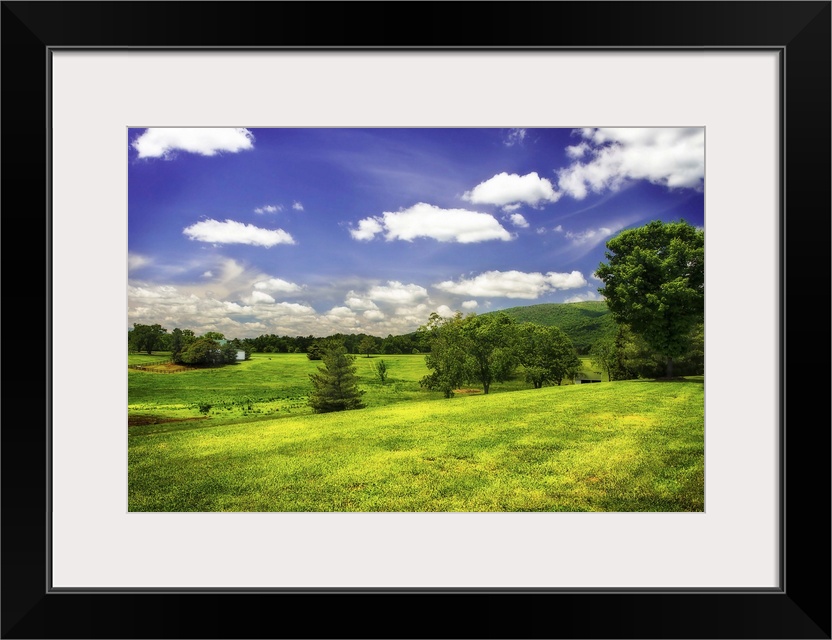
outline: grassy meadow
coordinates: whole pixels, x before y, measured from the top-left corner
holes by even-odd
[[[428,372],[422,355],[357,357],[356,363],[366,409],[328,414],[312,414],[305,401],[310,388],[308,377],[321,364],[301,354],[253,354],[252,359],[223,367],[184,371],[168,375],[128,369],[128,486],[130,511],[336,511],[428,512],[433,511],[704,511],[704,386],[702,377],[670,382],[628,381],[531,389],[519,373],[512,381],[493,384],[489,395],[469,388],[448,399],[419,387],[418,380]],[[389,378],[383,385],[375,378],[372,365],[381,359],[389,366]],[[586,377],[599,377],[586,359]]]

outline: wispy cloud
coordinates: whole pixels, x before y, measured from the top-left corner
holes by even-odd
[[[128,271],[133,271],[152,264],[152,260],[145,256],[133,253],[128,253]]]
[[[290,234],[280,229],[264,229],[252,225],[230,220],[220,221],[209,219],[194,224],[183,229],[183,233],[191,239],[216,244],[240,244],[269,247],[279,244],[295,244],[294,240]]]
[[[509,129],[504,138],[503,144],[508,147],[514,146],[516,144],[521,144],[525,138],[527,134],[526,129],[520,128],[513,128]]]
[[[581,232],[565,232],[564,235],[571,240],[574,245],[583,245],[588,243],[596,245],[614,234],[618,230],[613,228],[603,227],[596,229],[588,229]]]
[[[276,213],[282,211],[283,207],[280,205],[264,205],[266,206],[259,207],[254,209],[254,212],[258,214],[271,213]]]
[[[139,158],[170,158],[175,152],[180,151],[206,156],[213,156],[223,152],[235,153],[253,148],[254,136],[248,129],[242,128],[148,128],[130,144],[137,151]]]

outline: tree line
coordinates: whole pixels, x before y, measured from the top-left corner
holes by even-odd
[[[198,366],[213,366],[236,362],[238,351],[244,351],[244,359],[250,359],[251,351],[241,340],[235,339],[227,341],[221,332],[208,332],[198,337],[193,330],[174,328],[170,333],[159,324],[147,325],[134,323],[133,328],[128,331],[128,350],[135,352],[144,352],[151,356],[154,351],[170,351],[173,363]]]
[[[421,353],[426,349],[414,331],[413,333],[396,336],[390,335],[384,338],[363,333],[355,334],[344,334],[338,333],[328,337],[342,342],[349,354],[378,354],[391,355]],[[236,348],[244,350],[248,353],[308,353],[311,347],[320,343],[323,338],[311,335],[305,336],[296,336],[264,334],[258,337],[229,340]],[[154,351],[173,351],[174,336],[158,324],[151,325],[135,324],[128,332],[128,344],[131,351],[152,353]],[[188,341],[197,337],[191,329],[180,329],[183,333],[182,339]],[[222,334],[215,332],[209,332],[200,337],[209,336],[216,340],[223,340]]]
[[[546,383],[560,385],[564,379],[574,378],[582,364],[569,337],[558,327],[546,327],[530,323],[519,323],[505,313],[479,315],[472,313],[465,316],[458,312],[450,318],[433,313],[426,324],[419,328],[418,332],[430,347],[425,364],[432,371],[419,382],[424,388],[441,391],[446,398],[450,398],[455,390],[469,384],[479,384],[487,395],[493,383],[507,381],[522,365],[525,381],[540,389]]]

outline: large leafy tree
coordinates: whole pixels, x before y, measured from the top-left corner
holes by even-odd
[[[376,341],[370,336],[365,336],[361,341],[358,346],[358,351],[362,354],[366,354],[366,357],[369,358],[372,352],[376,351]]]
[[[666,359],[666,377],[673,377],[673,361],[688,351],[692,334],[704,318],[704,232],[684,221],[669,223],[653,221],[644,226],[624,231],[607,242],[606,263],[602,262],[595,273],[605,284],[599,291],[605,298],[616,322],[627,325],[653,349]]]
[[[475,382],[482,385],[484,393],[489,393],[491,383],[507,380],[517,367],[515,323],[508,315],[500,313],[478,316],[472,313],[464,318],[460,312],[449,318],[444,318],[433,312],[427,324],[420,328],[423,344],[427,344],[430,349],[425,361],[431,373],[420,381],[423,387],[442,391],[447,399],[453,395],[453,391],[468,382]]]
[[[464,320],[460,312],[448,319],[432,312],[427,323],[419,328],[418,332],[421,342],[429,351],[425,357],[425,364],[432,372],[421,379],[420,385],[428,389],[441,391],[446,399],[452,397],[455,391],[466,382],[466,353],[461,330]]]
[[[196,339],[194,332],[189,329],[174,328],[171,335],[171,343],[170,347],[172,358],[174,362],[181,363],[181,353],[186,348]]]
[[[317,373],[309,374],[313,389],[309,396],[308,403],[314,413],[322,413],[363,408],[361,400],[364,391],[359,389],[356,374],[355,357],[348,354],[346,348],[342,342],[333,341],[326,344],[323,348],[321,354],[323,365],[319,367]]]
[[[526,381],[532,383],[535,388],[541,388],[545,382],[560,385],[564,379],[573,378],[580,370],[581,362],[569,337],[558,327],[553,326],[547,327],[531,323],[522,323],[518,328],[518,356],[524,372]]]
[[[516,353],[516,322],[505,313],[483,315],[470,314],[461,326],[465,350],[468,355],[468,364],[467,369],[470,379],[482,385],[484,393],[488,394],[492,383],[505,381],[512,375],[518,364]]]
[[[666,359],[649,348],[643,338],[633,333],[627,325],[619,324],[614,336],[606,336],[594,344],[591,351],[591,360],[593,364],[606,372],[610,381],[644,378],[654,378],[662,375],[666,368]]]
[[[152,355],[153,350],[157,349],[163,335],[166,334],[166,330],[158,324],[149,325],[134,323],[132,331],[129,332],[129,343],[131,348],[136,351],[146,351],[147,355]]]

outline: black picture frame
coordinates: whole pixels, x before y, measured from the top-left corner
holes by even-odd
[[[830,414],[827,357],[829,344],[830,190],[830,2],[395,2],[9,2],[2,2],[2,119],[3,291],[6,346],[2,448],[1,630],[3,638],[278,638],[419,637],[586,638],[830,638]],[[51,326],[62,321],[50,310],[50,111],[49,107],[50,51],[68,47],[85,49],[166,48],[200,49],[222,48],[468,49],[473,50],[547,48],[608,49],[777,50],[781,60],[781,238],[781,470],[781,585],[774,590],[558,590],[416,590],[201,591],[53,592],[48,582],[50,388]],[[79,340],[95,351],[95,326]],[[738,312],[754,315],[747,301],[738,300]]]

